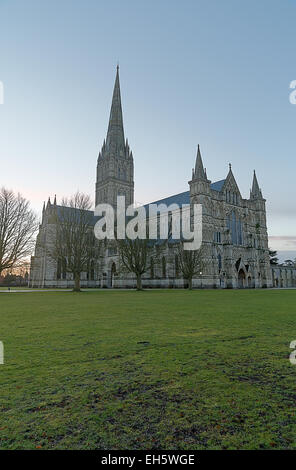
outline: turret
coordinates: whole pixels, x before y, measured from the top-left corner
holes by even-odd
[[[198,146],[196,160],[195,167],[192,171],[192,179],[189,183],[190,187],[190,195],[191,197],[195,195],[202,194],[209,194],[211,181],[207,179],[206,171],[203,165],[201,153],[199,144]]]
[[[257,212],[256,220],[256,224],[258,224],[257,231],[261,232],[266,230],[266,205],[265,207],[266,200],[262,197],[262,192],[259,186],[255,170],[254,170],[252,186],[250,193],[250,201],[252,208]],[[267,246],[267,240],[266,243]]]
[[[252,188],[250,191],[250,199],[253,200],[259,199],[263,199],[261,190],[259,187],[259,186],[255,170],[254,169],[253,179]]]

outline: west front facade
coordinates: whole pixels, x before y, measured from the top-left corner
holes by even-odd
[[[204,166],[200,149],[198,145],[194,169],[186,191],[152,203],[176,204],[180,207],[184,204],[202,204],[202,250],[203,256],[202,269],[193,280],[193,288],[253,288],[284,287],[288,282],[291,287],[296,285],[296,270],[291,269],[291,273],[284,275],[272,272],[269,257],[265,202],[254,171],[249,199],[243,198],[230,166],[225,178],[215,182],[209,179]],[[134,203],[134,161],[132,152],[124,133],[118,66],[116,76],[107,134],[97,160],[95,195],[95,204],[106,203],[116,207],[117,196],[124,194],[127,206]],[[61,208],[55,198],[53,202],[49,199],[47,205],[43,206],[42,218],[36,242],[35,253],[31,260],[30,287],[72,287],[74,282],[66,267],[48,257],[48,246],[53,243],[56,215]],[[155,244],[147,264],[147,270],[143,276],[143,287],[182,288],[187,286],[182,276],[177,257],[178,242],[168,239]],[[118,288],[134,287],[136,283],[134,276],[121,271],[116,247],[105,243],[100,258],[92,261],[90,271],[81,274],[81,287],[95,287]]]

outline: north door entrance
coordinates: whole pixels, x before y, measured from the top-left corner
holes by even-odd
[[[240,288],[244,288],[245,286],[245,282],[246,278],[245,273],[243,269],[241,269],[238,274],[238,287]]]

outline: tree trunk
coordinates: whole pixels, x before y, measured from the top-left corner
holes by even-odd
[[[76,292],[80,292],[80,273],[75,273],[74,275],[74,279],[75,283],[73,291]]]
[[[137,290],[142,290],[142,282],[141,275],[137,275]]]
[[[191,290],[192,290],[192,278],[189,278],[188,281],[188,289]]]

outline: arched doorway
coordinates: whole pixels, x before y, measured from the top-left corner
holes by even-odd
[[[251,288],[252,286],[252,280],[250,275],[248,278],[248,288]]]
[[[245,273],[243,269],[240,269],[239,273],[238,274],[238,287],[240,288],[244,288],[245,286],[245,280],[246,278]]]

